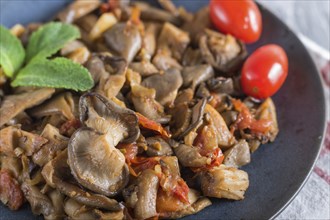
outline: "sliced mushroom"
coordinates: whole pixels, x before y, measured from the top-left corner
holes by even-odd
[[[233,94],[235,90],[234,89],[234,83],[232,78],[218,77],[217,78],[213,78],[207,81],[207,85],[208,87],[212,92],[219,93]]]
[[[203,82],[213,77],[214,76],[214,72],[212,67],[209,65],[206,64],[202,65],[198,65],[194,66],[184,67],[182,71],[183,85],[185,87],[191,86],[193,89],[202,82]]]
[[[139,31],[137,26],[135,25],[123,23],[117,23],[104,33],[104,36],[106,44],[112,53],[113,53],[126,59],[127,63],[130,63],[140,49],[142,44],[142,39]]]
[[[157,193],[159,185],[159,179],[156,173],[152,169],[144,170],[138,178],[135,185],[130,186],[127,190],[125,188],[123,195],[126,201],[131,201],[127,203],[134,209],[134,214],[135,218],[140,219],[145,219],[150,218],[157,215],[156,206]]]
[[[149,59],[153,56],[156,50],[156,41],[159,31],[160,27],[157,23],[151,22],[147,23],[146,22],[144,34],[142,42],[143,43],[143,47],[146,53],[149,57]]]
[[[1,117],[0,118],[0,127],[2,126],[17,115],[18,114],[26,109],[30,108],[39,104],[51,97],[51,96],[55,91],[55,89],[49,88],[41,88],[43,89],[38,89],[33,91],[27,92],[21,94],[6,96],[2,102],[1,104],[0,113]]]
[[[172,149],[168,142],[165,141],[162,137],[158,136],[156,136],[152,137],[146,138],[146,140],[148,147],[146,152],[148,156],[152,157],[155,156],[171,156],[173,153]]]
[[[160,51],[158,51],[152,60],[152,62],[156,67],[156,68],[160,70],[165,71],[171,68],[175,68],[176,69],[181,70],[182,68],[181,64],[167,53]]]
[[[56,190],[53,190],[47,194],[49,199],[51,200],[54,212],[47,216],[43,216],[45,217],[45,220],[51,220],[62,219],[65,217],[64,208],[64,202],[65,196],[55,189]]]
[[[235,167],[237,168],[245,165],[249,163],[250,163],[251,158],[249,146],[247,142],[243,139],[241,140],[239,140],[237,144],[236,144],[231,148],[229,149],[224,153],[225,157],[223,164],[227,166],[228,167]]]
[[[203,116],[205,108],[207,101],[205,98],[200,100],[199,100],[197,104],[192,108],[192,114],[191,121],[189,127],[178,136],[178,139],[180,139],[185,136],[190,132],[193,130],[198,128],[201,124],[203,120]]]
[[[181,61],[183,66],[188,66],[199,65],[203,63],[204,61],[204,60],[201,53],[199,49],[194,49],[191,47],[187,47],[187,48],[184,53]]]
[[[86,64],[86,68],[88,69],[91,74],[92,77],[94,81],[94,84],[98,84],[101,78],[107,78],[109,74],[106,72],[105,67],[103,62],[98,55],[94,54],[93,54],[89,60],[88,60]]]
[[[186,31],[188,31],[194,45],[198,45],[199,40],[203,32],[202,31],[206,28],[210,28],[211,26],[211,24],[209,12],[209,7],[207,6],[200,9],[200,10],[195,13],[193,19],[185,23],[184,24],[182,28]]]
[[[227,167],[224,165],[220,165],[220,167],[216,167],[211,170],[206,172],[202,174],[201,181],[201,186],[203,193],[205,196],[238,200],[244,199],[244,194],[248,187],[249,183],[248,175],[246,172],[233,167]]]
[[[256,112],[256,119],[258,120],[262,119],[269,120],[272,122],[269,130],[265,136],[267,141],[269,141],[273,142],[275,139],[279,131],[278,126],[276,111],[275,106],[271,98],[267,98],[259,107]]]
[[[180,103],[182,104],[178,104],[172,109],[171,110],[171,116],[170,126],[172,129],[173,137],[175,138],[183,135],[181,134],[186,131],[190,125],[192,112],[187,103]]]
[[[132,62],[129,66],[131,69],[141,74],[141,76],[145,76],[144,77],[156,74],[159,72],[157,68],[151,63],[148,61],[143,60],[140,62]]]
[[[180,18],[175,16],[170,13],[165,11],[151,6],[143,2],[139,2],[137,1],[133,3],[133,5],[138,7],[141,11],[141,19],[144,20],[149,21],[164,22],[168,22],[172,23],[176,25],[180,25],[181,24],[181,20]]]
[[[72,3],[66,8],[57,15],[57,18],[62,22],[67,23],[71,23],[79,18],[84,16],[84,15],[88,14],[96,9],[100,6],[101,2],[98,0],[90,0],[88,1],[80,0]]]
[[[236,142],[235,138],[231,133],[228,128],[223,118],[222,117],[211,105],[207,104],[206,104],[204,113],[210,115],[210,122],[216,129],[216,133],[218,141],[217,140],[219,147],[221,147],[223,149],[230,147]]]
[[[115,146],[120,142],[127,143],[131,143],[135,141],[138,137],[140,132],[138,125],[138,119],[136,115],[132,110],[118,106],[118,105],[102,96],[96,93],[88,93],[80,97],[80,119],[82,123],[104,134],[107,133],[109,137],[112,136],[113,146]]]
[[[160,104],[165,105],[169,105],[173,103],[176,97],[179,88],[181,87],[182,83],[182,77],[180,73],[177,69],[170,69],[166,71],[165,72],[165,73],[161,75],[154,75],[149,77],[144,80],[143,79],[142,85],[148,88],[154,88],[156,91],[156,99]]]
[[[28,201],[30,204],[33,213],[37,215],[43,214],[43,215],[47,216],[53,213],[54,212],[54,208],[50,199],[45,195],[41,193],[37,186],[31,186],[33,185],[26,183],[28,182],[22,182],[24,183],[20,186],[23,192],[25,197]]]
[[[125,162],[125,157],[119,150],[115,148],[116,144],[111,136],[107,134],[101,134],[90,128],[81,128],[72,135],[68,148],[68,159],[72,174],[81,185],[95,192],[109,196],[115,195],[125,187],[128,181],[128,174],[129,176],[128,168]]]
[[[31,156],[34,153],[39,150],[42,145],[48,142],[48,140],[44,138],[39,135],[24,131],[17,127],[11,126],[10,126],[0,130],[0,137],[1,135],[0,144],[0,152],[5,154],[7,155],[16,156],[14,151],[17,147],[18,148],[22,149],[27,156]]]
[[[199,44],[200,49],[202,54],[205,61],[210,64],[216,69],[226,73],[233,72],[239,69],[247,54],[245,47],[242,42],[241,42],[230,35],[224,35],[218,32],[213,31],[206,29],[204,35],[200,37]]]
[[[171,56],[178,60],[181,60],[183,54],[190,41],[189,34],[183,31],[172,24],[170,23],[165,23],[161,31],[157,41],[158,51],[160,51],[163,53],[170,53],[170,57]]]
[[[55,114],[60,114],[64,116],[66,118],[70,120],[75,118],[74,114],[73,114],[75,106],[73,105],[75,104],[71,92],[66,92],[57,95],[53,98],[36,107],[31,109],[29,112],[31,116],[39,118],[50,115]]]
[[[121,205],[115,200],[102,195],[89,192],[74,184],[75,182],[71,174],[70,168],[67,162],[68,160],[68,154],[66,149],[60,153],[54,159],[50,161],[43,167],[42,174],[44,178],[48,185],[59,190],[60,192],[69,197],[80,203],[93,207],[102,208],[108,210],[117,211],[122,209]]]
[[[22,172],[22,166],[20,158],[18,158],[15,156],[8,156],[4,154],[1,153],[0,160],[0,164],[1,170],[5,170],[10,172],[10,173],[14,178],[19,180],[20,177]]]
[[[42,146],[40,150],[35,153],[34,153],[32,158],[34,163],[42,167],[43,166],[48,162],[54,158],[57,154],[59,152],[66,148],[68,144],[69,138],[62,136],[57,128],[49,124],[47,124],[41,134],[42,137],[47,138],[48,142]]]
[[[191,146],[186,145],[184,144],[180,144],[178,147],[174,148],[175,153],[181,164],[185,167],[192,167],[192,168],[196,167],[196,168],[205,166],[211,162],[209,158],[203,156],[199,154],[198,148]]]
[[[132,101],[137,112],[152,120],[159,121],[164,117],[164,107],[159,103],[155,100],[156,96],[156,92],[154,89],[150,89],[137,84],[133,84],[132,86],[131,84],[132,94]]]
[[[114,57],[108,53],[103,53],[99,54],[99,56],[104,63],[104,70],[101,70],[99,84],[96,89],[96,92],[106,96],[107,98],[111,99],[117,96],[120,91],[124,85],[126,78],[127,65],[126,61],[122,58],[116,57]]]

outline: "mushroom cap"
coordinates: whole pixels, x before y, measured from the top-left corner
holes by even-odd
[[[99,133],[93,129],[84,127],[76,131],[71,137],[68,148],[68,160],[72,174],[79,183],[85,187],[95,192],[108,196],[113,196],[122,190],[127,185],[129,174],[124,155],[113,145],[113,137],[106,134]]]

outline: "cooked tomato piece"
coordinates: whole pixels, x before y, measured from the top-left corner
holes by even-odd
[[[5,170],[1,170],[0,173],[0,198],[2,202],[6,205],[12,210],[18,210],[22,205],[24,200],[24,196],[19,184],[16,179],[12,177],[9,171]]]

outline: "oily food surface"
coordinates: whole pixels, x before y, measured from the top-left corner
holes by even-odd
[[[238,82],[242,64],[247,54],[244,44],[232,36],[215,31],[209,20],[208,6],[193,14],[182,8],[177,8],[169,1],[159,1],[164,9],[154,8],[143,2],[110,1],[101,5],[98,0],[88,1],[75,1],[57,16],[57,20],[77,26],[81,34],[81,38],[68,43],[55,54],[56,59],[66,58],[86,68],[93,79],[93,87],[85,93],[70,90],[28,87],[10,87],[9,79],[1,77],[0,163],[1,201],[11,209],[16,211],[25,202],[29,203],[34,214],[41,215],[46,219],[62,218],[83,219],[125,219],[178,218],[196,213],[212,204],[208,197],[223,199],[242,200],[249,185],[249,174],[239,168],[251,162],[251,154],[261,145],[275,140],[278,130],[275,106],[271,98],[261,101],[244,96]],[[18,32],[12,31],[24,45],[43,24],[30,24]]]

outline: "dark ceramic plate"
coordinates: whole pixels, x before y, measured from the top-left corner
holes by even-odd
[[[289,60],[289,75],[281,90],[273,97],[277,110],[280,132],[275,142],[271,144],[264,145],[252,155],[252,163],[242,168],[249,173],[250,185],[243,201],[232,201],[213,199],[213,205],[194,215],[184,219],[267,219],[274,218],[286,207],[299,191],[308,177],[318,155],[323,136],[325,120],[325,104],[323,91],[320,79],[316,68],[305,48],[293,32],[268,10],[260,6],[263,20],[263,32],[261,38],[257,43],[248,46],[249,53],[264,44],[273,43],[281,45],[287,53]],[[31,1],[0,1],[0,7],[1,23],[9,27],[17,23],[25,24],[36,21],[46,21],[69,2],[64,0],[48,1]],[[2,205],[0,209],[0,219],[35,219],[27,205],[19,211],[13,213]],[[185,7],[189,10],[194,11],[207,4],[208,1],[186,0],[178,0],[174,2]]]

